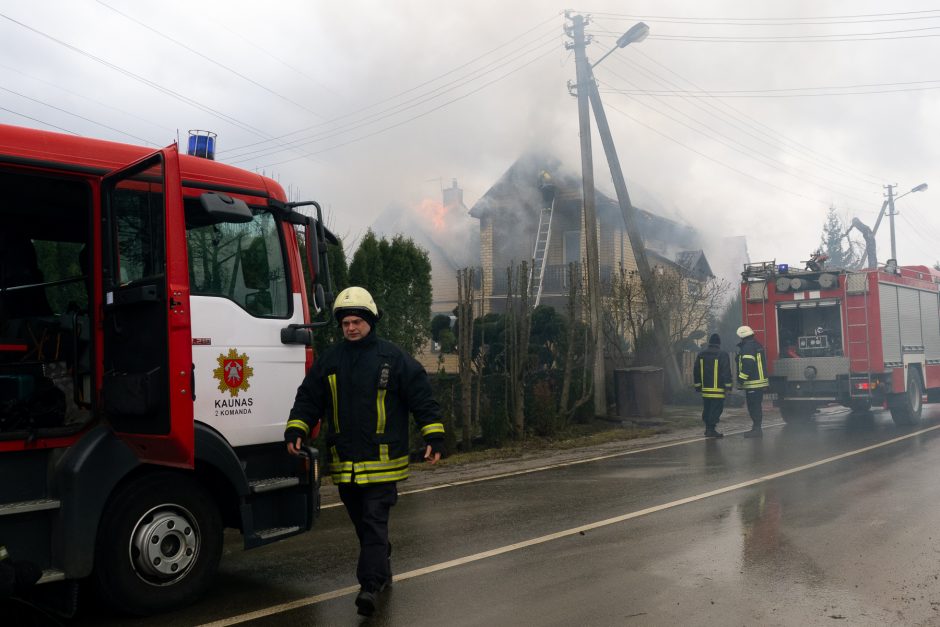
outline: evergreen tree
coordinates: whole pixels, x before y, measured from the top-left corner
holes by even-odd
[[[835,206],[830,206],[823,229],[820,244],[820,250],[827,254],[829,258],[826,265],[832,268],[852,268],[857,267],[859,260],[859,254],[855,251],[851,242],[845,235],[847,228],[845,224],[837,214]]]
[[[369,291],[383,312],[380,334],[410,353],[416,353],[430,338],[431,285],[431,268],[427,252],[416,245],[411,239],[398,235],[390,241],[384,238],[379,240],[370,229],[363,239],[353,258],[349,268],[349,284],[363,287]]]

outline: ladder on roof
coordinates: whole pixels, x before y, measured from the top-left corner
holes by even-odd
[[[530,300],[533,304],[533,308],[539,306],[541,297],[550,238],[553,213],[555,201],[553,196],[551,203],[541,209],[537,234],[529,283],[530,291]]]

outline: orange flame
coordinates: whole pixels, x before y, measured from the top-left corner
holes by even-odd
[[[430,199],[423,199],[417,208],[417,213],[427,222],[431,224],[434,230],[439,231],[443,230],[445,225],[445,218],[447,213],[447,209],[441,202]]]

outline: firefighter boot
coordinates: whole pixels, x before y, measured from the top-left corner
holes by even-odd
[[[762,428],[760,424],[754,424],[750,431],[744,433],[744,438],[762,438],[763,434],[762,433]]]
[[[377,602],[377,592],[363,587],[360,590],[355,600],[358,614],[364,616],[372,616],[375,610]]]
[[[724,438],[723,433],[718,432],[714,426],[708,426],[704,432],[705,437],[714,438]]]

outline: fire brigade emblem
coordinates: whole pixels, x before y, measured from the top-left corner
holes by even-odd
[[[247,381],[253,374],[253,368],[248,365],[249,358],[246,353],[238,354],[237,349],[231,348],[227,354],[220,354],[217,359],[218,367],[213,372],[214,377],[219,381],[218,389],[222,392],[228,391],[232,397],[237,397],[240,391],[247,391],[251,385]]]

